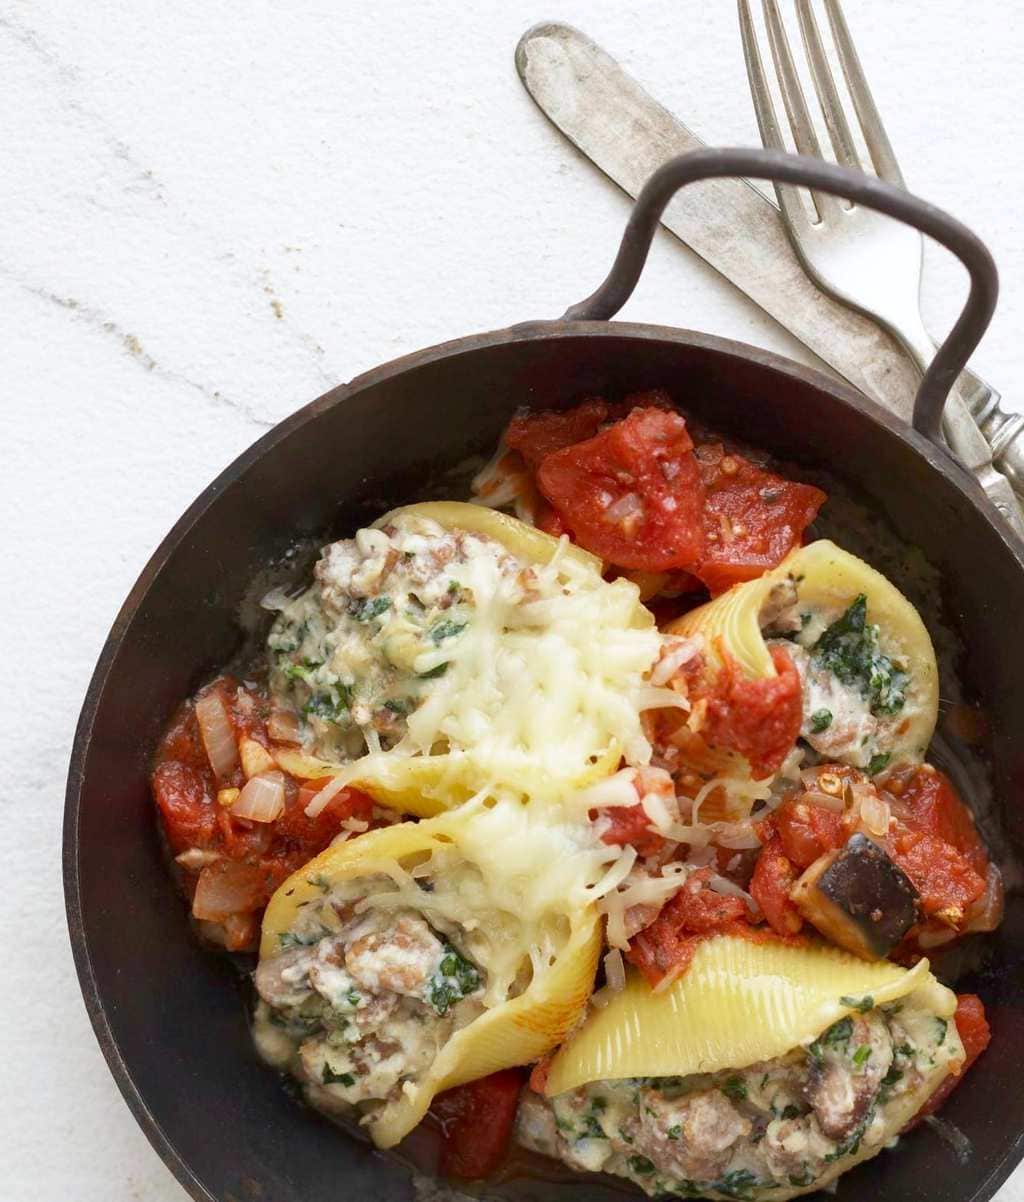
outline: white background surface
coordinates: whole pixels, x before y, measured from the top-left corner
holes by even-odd
[[[63,784],[77,710],[112,617],[155,545],[197,492],[271,423],[330,387],[381,361],[452,336],[558,312],[588,293],[607,268],[627,210],[625,198],[563,143],[522,91],[511,61],[516,38],[534,21],[559,18],[582,26],[708,141],[756,143],[732,0],[493,0],[487,3],[354,4],[344,0],[131,0],[0,0],[0,353],[4,454],[2,578],[6,674],[0,740],[0,868],[8,904],[0,930],[1,1197],[17,1202],[182,1202],[184,1195],[136,1128],[99,1055],[78,994],[64,923],[59,860]],[[1021,219],[1024,24],[1015,3],[847,0],[848,16],[910,186],[965,218],[990,242],[1003,271],[1003,304],[975,365],[1015,402],[1024,370],[1024,236]],[[698,327],[799,355],[790,339],[677,244],[664,237],[627,317]],[[939,332],[955,312],[961,276],[937,254],[928,258],[925,314]],[[1001,1198],[1024,1199],[1024,1175]]]

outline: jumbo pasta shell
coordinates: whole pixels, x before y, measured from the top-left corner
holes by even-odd
[[[856,1007],[856,1002],[871,998],[871,1005],[884,1005],[917,990],[928,990],[935,1013],[946,1018],[955,1012],[956,996],[936,981],[923,960],[910,971],[888,961],[866,962],[826,944],[789,945],[776,940],[718,936],[701,943],[687,972],[665,991],[655,992],[638,973],[630,973],[625,988],[603,1008],[594,1010],[575,1036],[559,1051],[552,1063],[545,1092],[551,1096],[597,1080],[718,1072],[776,1058],[814,1040],[822,1031]]]
[[[396,747],[343,765],[318,764],[325,774],[336,775],[398,811],[427,816],[458,805],[478,792],[514,792],[523,797],[563,798],[615,771],[624,756],[629,763],[645,763],[651,754],[638,714],[649,703],[644,678],[659,654],[660,640],[652,615],[640,602],[637,586],[626,580],[604,581],[596,557],[494,510],[454,501],[409,506],[386,515],[377,525],[418,520],[494,539],[534,574],[535,599],[512,606],[497,585],[489,596],[474,591],[476,614],[452,650],[451,662],[407,719],[406,733]]]
[[[866,596],[869,621],[879,627],[879,645],[884,654],[913,666],[898,741],[891,762],[920,762],[934,732],[938,709],[938,671],[932,641],[916,609],[888,579],[868,564],[827,540],[820,540],[792,552],[778,567],[756,580],[737,585],[718,598],[680,617],[669,628],[669,633],[703,637],[711,673],[720,666],[722,651],[733,657],[752,679],[777,675],[761,630],[760,615],[774,588],[790,579],[798,581],[800,604],[841,613],[859,594]],[[713,767],[717,754],[711,749],[709,762]],[[707,770],[708,763],[693,765],[698,770]]]
[[[413,883],[401,905],[418,906],[429,921],[431,910],[472,923],[474,943],[465,947],[486,974],[485,1011],[446,1041],[424,1076],[406,1082],[398,1099],[385,1104],[368,1122],[371,1135],[381,1148],[396,1144],[421,1120],[436,1093],[502,1069],[535,1061],[560,1043],[578,1020],[591,993],[601,944],[601,926],[586,889],[601,872],[601,862],[585,846],[580,834],[514,801],[487,808],[477,806],[417,823],[403,823],[365,833],[321,854],[282,884],[270,902],[264,917],[261,959],[280,954],[296,924],[340,882],[381,875],[399,880],[437,855],[439,867],[432,891],[424,892]],[[457,881],[460,863],[468,868],[467,886],[444,895],[445,880]],[[523,971],[530,965],[530,976],[524,988]]]

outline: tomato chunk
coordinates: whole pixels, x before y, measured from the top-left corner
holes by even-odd
[[[958,995],[955,1023],[966,1053],[965,1060],[958,1074],[948,1077],[926,1103],[914,1121],[937,1111],[961,1081],[966,1072],[986,1049],[991,1039],[990,1029],[981,999],[975,994]]]
[[[610,406],[603,398],[589,398],[570,409],[562,411],[548,411],[520,414],[512,418],[505,432],[504,441],[509,448],[518,452],[529,465],[535,468],[551,453],[594,437],[609,418]]]
[[[910,879],[919,892],[921,909],[926,916],[936,915],[950,926],[956,927],[962,924],[967,907],[985,892],[986,880],[973,870],[969,861],[950,844],[934,835],[905,829],[897,831],[890,841],[892,858]]]
[[[654,855],[664,847],[665,839],[651,828],[651,822],[642,804],[638,803],[632,806],[617,806],[593,812],[591,817],[600,816],[609,820],[611,824],[602,836],[602,841],[611,845],[633,845],[641,857]]]
[[[204,847],[212,840],[217,820],[217,808],[209,792],[202,773],[198,768],[175,759],[159,765],[153,774],[152,787],[171,849],[176,854],[193,847]]]
[[[349,818],[369,821],[372,815],[373,799],[355,788],[342,789],[315,818],[309,818],[304,811],[310,802],[329,782],[330,777],[304,783],[294,798],[289,800],[284,810],[273,826],[278,835],[299,841],[309,846],[312,854],[322,850],[339,831],[341,822]]]
[[[978,874],[985,875],[988,865],[987,851],[975,827],[972,815],[946,776],[930,765],[921,765],[908,780],[895,782],[890,786],[896,793],[899,799],[897,810],[900,821],[910,829],[938,837],[959,851]]]
[[[704,489],[684,419],[678,414],[651,407],[634,409],[627,417],[588,440],[551,453],[542,460],[537,475],[538,487],[562,518],[577,543],[614,565],[648,571],[691,568],[700,560],[704,547],[703,518]]]
[[[432,1112],[440,1121],[444,1137],[439,1168],[442,1175],[469,1180],[481,1179],[493,1175],[506,1155],[525,1075],[521,1069],[507,1069],[447,1091],[434,1100]]]
[[[771,653],[777,673],[775,677],[751,680],[728,654],[707,701],[705,723],[700,732],[710,745],[735,750],[749,760],[754,779],[760,779],[775,773],[796,742],[802,723],[802,688],[800,678],[791,658],[784,648],[773,647]]]
[[[778,808],[772,816],[771,822],[786,857],[801,870],[808,867],[821,856],[843,845],[847,836],[844,826],[842,814],[792,798]]]
[[[708,885],[710,870],[701,869],[691,875],[685,884],[663,908],[657,919],[631,941],[625,957],[640,970],[652,986],[656,986],[666,978],[675,979],[687,969],[700,942],[710,934],[747,925],[748,911],[742,898],[717,894]]]
[[[799,875],[794,865],[786,856],[780,838],[774,835],[764,847],[758,857],[750,885],[750,892],[760,907],[771,929],[781,935],[794,935],[802,929],[803,922],[789,896],[791,890]]]
[[[705,552],[696,573],[715,596],[737,583],[753,579],[779,564],[788,553],[800,545],[803,533],[827,498],[825,493],[813,486],[787,480],[734,453],[726,453],[721,444],[707,444],[696,453],[706,494],[704,514]]]

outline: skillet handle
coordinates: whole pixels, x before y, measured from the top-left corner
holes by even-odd
[[[604,320],[614,316],[631,295],[639,279],[663,211],[679,187],[705,179],[740,176],[809,187],[856,202],[910,224],[938,241],[960,259],[970,275],[970,291],[962,312],[922,378],[914,404],[912,423],[917,431],[945,449],[941,437],[942,413],[950,390],[975,349],[991,320],[998,293],[998,273],[988,249],[970,229],[938,207],[872,176],[826,163],[816,158],[760,149],[706,148],[670,159],[649,178],[636,200],[612,268],[595,293],[566,311],[564,320]]]

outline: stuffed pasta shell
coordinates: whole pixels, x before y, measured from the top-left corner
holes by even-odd
[[[272,691],[300,722],[300,746],[284,757],[285,770],[310,778],[335,775],[335,789],[354,784],[390,807],[428,817],[487,787],[532,796],[554,796],[612,772],[622,758],[642,764],[651,756],[639,712],[659,699],[643,680],[659,653],[660,637],[635,585],[625,580],[606,582],[597,558],[496,511],[465,503],[435,501],[395,511],[350,539],[328,545],[316,568],[314,585],[297,598],[285,602],[269,638]],[[330,789],[313,808],[328,803]]]
[[[764,681],[794,670],[799,678],[799,736],[824,760],[847,764],[873,774],[902,763],[921,762],[935,728],[938,702],[938,674],[934,652],[927,630],[913,606],[881,573],[826,539],[793,551],[779,567],[682,616],[671,628],[673,633],[702,638],[707,672],[712,680],[723,671],[739,672],[748,679]],[[696,742],[698,767],[702,751],[712,767],[728,752]]]
[[[891,964],[869,965],[826,947],[787,945],[722,936],[701,946],[687,975],[665,992],[652,991],[638,975],[605,1007],[596,1011],[551,1063],[543,1099],[533,1094],[520,1113],[520,1140],[577,1168],[623,1175],[654,1195],[782,1200],[819,1189],[890,1142],[950,1074],[959,1072],[965,1054],[953,1020],[956,997],[929,974],[926,961],[909,971]]]
[[[538,820],[529,808],[512,803],[378,829],[327,850],[282,884],[267,907],[255,984],[260,1000],[256,1016],[256,1040],[266,1060],[295,1074],[313,1104],[324,1110],[358,1114],[379,1147],[394,1145],[422,1118],[436,1092],[511,1066],[532,1062],[556,1045],[577,1020],[591,992],[601,935],[589,893],[608,857],[592,850],[579,831]]]

